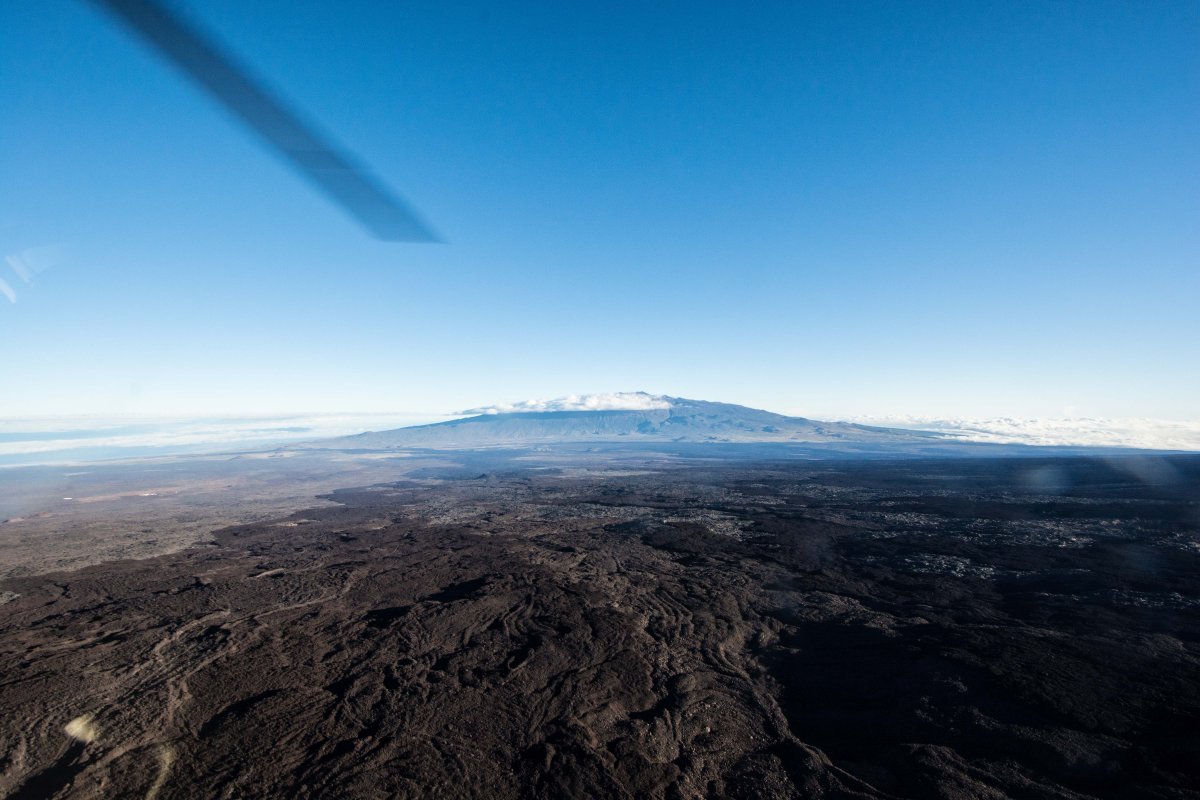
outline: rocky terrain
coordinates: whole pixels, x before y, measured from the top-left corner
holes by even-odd
[[[393,479],[411,469],[444,461],[416,456],[375,457],[328,452],[265,451],[257,452],[172,456],[78,464],[0,468],[0,579],[82,567],[122,558],[141,558],[173,552],[211,538],[212,531],[224,526],[274,518],[303,509],[330,503],[317,497],[340,487]]]
[[[1200,457],[841,462],[546,458],[524,453],[468,454],[408,471],[401,479],[331,493],[324,505],[272,520],[221,529],[206,543],[159,557],[7,579],[0,615],[0,794],[10,797],[700,797],[1182,798],[1200,795]]]

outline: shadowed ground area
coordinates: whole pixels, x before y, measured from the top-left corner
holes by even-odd
[[[463,455],[378,485],[332,492],[321,506],[270,521],[222,529],[209,541],[161,557],[9,579],[0,613],[0,792],[12,797],[711,797],[1200,798],[1200,458],[795,462],[588,465]]]

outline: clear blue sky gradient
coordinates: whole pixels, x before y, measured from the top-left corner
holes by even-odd
[[[82,0],[8,0],[0,5],[0,256],[57,243],[68,255],[27,284],[0,262],[17,303],[0,295],[0,416],[64,413],[271,413],[289,411],[442,411],[531,397],[641,389],[825,417],[871,414],[1200,417],[1200,5],[1194,2],[762,3],[429,3],[200,0],[176,4],[297,109],[348,148],[425,215],[447,245],[377,243],[298,178],[157,55]]]

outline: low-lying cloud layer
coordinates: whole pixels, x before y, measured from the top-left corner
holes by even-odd
[[[969,441],[1015,444],[1071,446],[1093,446],[1200,451],[1200,421],[1178,421],[1136,418],[1067,418],[1033,419],[1002,418],[982,419],[908,417],[859,417],[850,421],[883,426],[941,432]]]
[[[27,464],[83,461],[141,455],[212,451],[241,447],[261,447],[292,441],[316,439],[441,421],[457,415],[394,414],[323,414],[270,417],[189,419],[70,418],[0,419],[0,467]],[[874,416],[848,420],[871,425],[940,432],[967,441],[1013,444],[1118,447],[1169,450],[1200,451],[1200,421],[1176,421],[1149,419],[987,419]],[[481,407],[461,412],[465,415],[560,411],[647,410],[670,408],[669,399],[639,391],[571,396]]]
[[[240,447],[268,446],[276,443],[330,437],[439,421],[447,417],[410,414],[321,414],[272,417],[190,419],[142,419],[87,417],[0,420],[0,466],[116,458],[129,454],[167,454],[210,451]]]
[[[552,399],[537,399],[505,404],[499,404],[470,409],[460,412],[464,415],[489,415],[526,412],[633,410],[653,410],[670,408],[670,403],[666,398],[641,392],[617,392],[611,393],[573,395]]]

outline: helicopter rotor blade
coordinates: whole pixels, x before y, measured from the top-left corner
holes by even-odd
[[[403,200],[388,191],[366,168],[356,164],[352,156],[319,135],[228,56],[216,44],[155,0],[90,0],[124,24],[199,85],[223,107],[253,130],[290,166],[379,238],[386,241],[435,242],[440,239]]]

